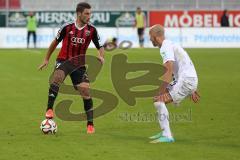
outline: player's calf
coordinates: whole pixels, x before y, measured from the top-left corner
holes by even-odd
[[[83,99],[84,105],[84,109],[86,113],[87,117],[87,126],[91,125],[92,127],[93,125],[93,102],[91,97],[90,96],[90,87],[89,83],[83,82],[76,86],[76,87]]]
[[[48,95],[48,103],[46,115],[46,118],[53,118],[53,106],[59,91],[60,84],[64,81],[65,77],[64,71],[60,70],[55,70],[51,79],[50,80],[50,85]]]

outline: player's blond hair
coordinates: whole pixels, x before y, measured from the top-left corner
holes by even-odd
[[[164,27],[162,25],[158,24],[151,26],[149,32],[153,32],[156,36],[164,36]]]

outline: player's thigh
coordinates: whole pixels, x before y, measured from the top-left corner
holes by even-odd
[[[34,40],[36,40],[36,32],[34,30],[33,35]]]
[[[55,83],[59,84],[63,83],[63,82],[66,77],[66,75],[64,71],[60,69],[55,69],[57,70],[54,70],[51,76],[49,82],[51,83],[49,84]]]
[[[172,98],[174,103],[178,104],[184,99],[188,96],[192,94],[196,88],[193,81],[191,84],[188,80],[187,82],[186,79],[182,79],[178,81],[176,81],[178,82],[174,85],[168,87],[169,94],[170,94]]]
[[[53,83],[57,83],[59,84],[63,82],[68,74],[69,70],[68,72],[68,67],[64,61],[57,61],[55,65],[55,66],[54,70],[50,78],[50,82],[51,84]]]
[[[138,36],[141,36],[141,28],[138,28],[137,31]]]
[[[138,35],[141,36],[144,34],[144,28],[138,28]]]
[[[89,93],[90,85],[88,77],[86,70],[86,68],[84,67],[80,67],[80,68],[71,73],[70,76],[75,89],[79,91],[82,96],[90,96]]]
[[[29,37],[31,33],[30,32],[29,30],[27,33],[28,38]]]
[[[30,36],[34,36],[34,32],[32,31],[30,31]]]

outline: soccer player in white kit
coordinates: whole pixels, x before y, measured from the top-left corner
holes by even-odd
[[[160,126],[162,131],[154,136],[148,137],[153,140],[149,143],[169,142],[173,142],[175,141],[171,132],[169,122],[169,113],[167,108],[165,104],[173,102],[173,103],[178,104],[185,98],[189,95],[196,104],[200,98],[197,92],[198,79],[196,71],[194,66],[190,58],[185,50],[180,46],[170,41],[165,39],[163,26],[157,24],[151,27],[149,33],[152,44],[160,48],[160,54],[163,60],[163,65],[165,69],[165,73],[162,77],[163,83],[161,84],[159,94],[154,97],[154,106],[156,107],[158,114],[158,118]]]

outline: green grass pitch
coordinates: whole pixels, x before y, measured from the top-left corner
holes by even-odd
[[[199,78],[199,90],[201,97],[201,102],[195,105],[188,99],[182,102],[179,108],[172,105],[168,105],[169,110],[174,117],[171,123],[171,126],[176,142],[169,144],[149,144],[148,137],[158,132],[159,128],[158,122],[153,119],[146,121],[134,118],[138,113],[150,115],[155,115],[155,109],[152,104],[152,98],[137,98],[137,104],[133,107],[128,106],[118,95],[113,87],[111,80],[111,66],[112,56],[120,52],[127,53],[128,61],[134,63],[147,61],[161,64],[161,60],[158,49],[133,49],[121,51],[106,52],[106,61],[96,81],[92,84],[92,88],[99,89],[110,92],[119,98],[119,104],[113,111],[95,119],[96,134],[92,135],[86,135],[86,122],[70,122],[55,118],[58,125],[58,133],[55,135],[43,135],[39,130],[40,123],[44,118],[44,112],[46,108],[48,85],[48,78],[53,69],[54,61],[57,53],[55,52],[47,69],[43,71],[37,71],[37,66],[41,63],[46,51],[45,49],[34,50],[16,49],[0,49],[0,88],[1,92],[0,101],[0,160],[24,160],[28,159],[39,160],[43,160],[47,159],[54,160],[121,160],[125,159],[130,160],[184,160],[188,159],[197,160],[240,160],[240,104],[239,99],[240,83],[240,49],[187,49],[195,65]],[[59,94],[56,103],[66,98],[74,100],[74,104],[71,108],[72,112],[83,112],[82,100],[77,96],[72,96]],[[93,55],[96,54],[96,50],[89,50]],[[101,102],[95,99],[95,105]],[[129,117],[124,118],[127,113]],[[69,83],[69,78],[65,81]],[[184,116],[179,119],[179,115]]]

